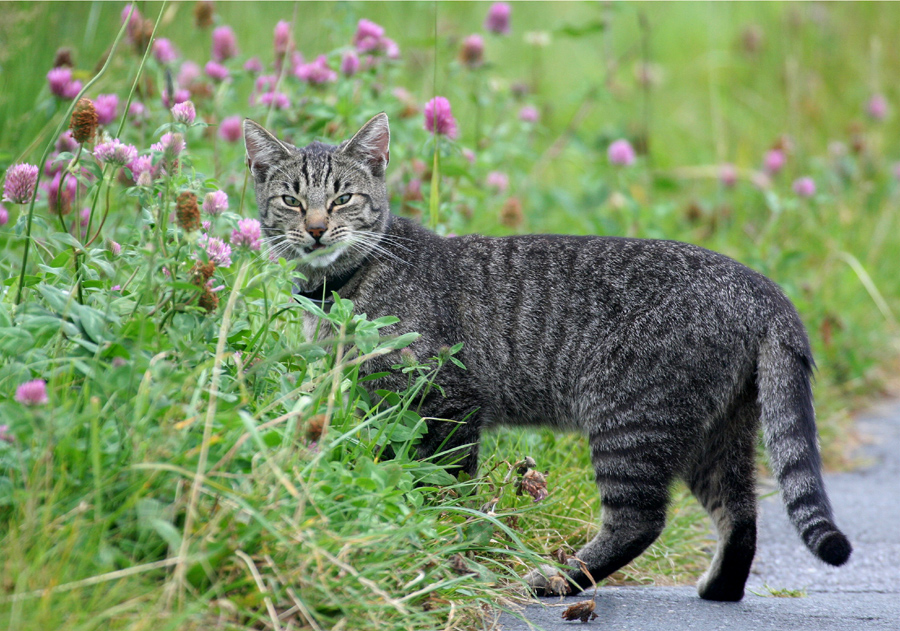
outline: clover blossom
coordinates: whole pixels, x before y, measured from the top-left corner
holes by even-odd
[[[123,143],[117,138],[111,141],[99,144],[94,148],[94,156],[101,162],[120,167],[133,162],[137,157],[137,150],[134,146]]]
[[[126,166],[131,170],[134,182],[140,186],[151,186],[154,175],[154,167],[152,161],[152,156],[147,155],[138,157]]]
[[[511,7],[508,3],[502,2],[495,2],[490,8],[485,20],[484,25],[485,29],[496,34],[505,35],[509,34],[510,30],[510,23]]]
[[[224,81],[228,79],[230,75],[229,70],[221,64],[215,61],[211,61],[206,64],[204,69],[207,76],[216,81]]]
[[[482,65],[484,54],[484,40],[479,34],[473,34],[464,39],[459,53],[460,61],[469,68],[473,69]]]
[[[816,187],[815,182],[811,177],[805,176],[795,180],[792,187],[794,191],[799,197],[805,198],[809,198],[816,194]]]
[[[527,105],[521,108],[518,115],[519,119],[524,122],[533,123],[537,122],[539,118],[539,112],[537,108],[533,106]]]
[[[309,63],[300,65],[293,70],[296,77],[313,85],[320,85],[326,83],[337,81],[337,73],[328,66],[326,55],[319,55],[314,61]]]
[[[249,59],[244,63],[243,68],[245,71],[257,73],[262,72],[263,68],[262,62],[260,61],[259,57],[254,56]]]
[[[173,45],[169,39],[165,38],[159,38],[154,41],[153,48],[153,54],[155,59],[161,64],[165,65],[174,62],[178,56]]]
[[[107,125],[115,119],[118,111],[118,96],[114,94],[100,94],[94,101],[94,103],[98,118],[98,124],[103,125]]]
[[[34,195],[36,185],[39,173],[38,166],[24,163],[14,165],[7,170],[4,186],[4,200],[14,203],[21,204],[25,204],[30,203]]]
[[[425,129],[430,132],[437,135],[445,135],[454,140],[458,134],[457,123],[452,114],[450,102],[445,97],[437,96],[425,104]]]
[[[765,154],[764,161],[764,170],[770,175],[775,175],[784,167],[786,160],[785,153],[780,149],[772,149]]]
[[[230,26],[222,26],[215,28],[212,34],[213,42],[212,56],[214,61],[222,62],[237,55],[237,50],[236,39],[233,31]]]
[[[175,105],[171,108],[171,112],[176,122],[182,123],[187,125],[191,125],[194,123],[196,116],[196,111],[193,103],[189,100]]]
[[[0,227],[1,227],[7,224],[9,220],[9,212],[3,204],[0,204]]]
[[[219,126],[218,134],[220,138],[229,142],[236,142],[242,138],[242,121],[240,116],[231,116],[222,120]]]
[[[198,246],[204,249],[210,261],[214,263],[216,267],[223,268],[228,268],[231,264],[231,247],[221,239],[216,237],[212,237],[204,233],[199,238],[197,242]]]
[[[73,77],[72,70],[67,67],[57,67],[50,70],[47,74],[47,78],[50,90],[57,97],[69,100],[73,99],[82,90],[82,85],[81,81],[73,81]]]
[[[610,144],[608,151],[608,159],[612,164],[620,166],[628,166],[634,163],[636,156],[635,152],[631,144],[626,139],[619,139]]]
[[[16,401],[24,405],[31,406],[43,405],[47,403],[48,399],[45,380],[37,379],[23,383],[18,386],[14,397]]]
[[[223,191],[220,190],[207,193],[202,206],[203,210],[209,215],[216,216],[228,209],[228,195]]]
[[[244,246],[254,251],[260,250],[261,228],[261,224],[257,219],[248,218],[239,220],[237,229],[233,230],[230,241],[234,246]]]

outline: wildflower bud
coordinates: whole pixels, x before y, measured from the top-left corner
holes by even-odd
[[[502,193],[506,191],[508,187],[509,181],[508,177],[505,173],[497,171],[492,171],[488,173],[486,181],[487,186],[496,190],[497,192]]]
[[[526,105],[521,108],[519,112],[519,119],[524,122],[530,123],[534,123],[538,121],[539,117],[539,112],[537,108],[533,106]]]
[[[188,125],[192,125],[196,117],[196,111],[192,101],[186,101],[175,105],[171,108],[171,112],[176,122],[182,123]]]
[[[79,143],[83,144],[92,140],[96,131],[98,124],[98,115],[93,103],[89,98],[81,98],[76,104],[71,117],[69,127],[72,131],[73,138]]]
[[[277,23],[274,32],[274,45],[275,53],[278,65],[291,48],[291,34],[290,23],[282,20]]]
[[[192,232],[200,229],[200,212],[196,195],[189,191],[184,191],[176,198],[176,214],[178,225],[187,232]]]
[[[482,37],[476,33],[465,38],[459,53],[460,61],[466,66],[473,69],[482,65],[484,52],[484,41]]]
[[[121,246],[119,243],[109,240],[109,250],[113,256],[119,256],[121,253]]]
[[[220,26],[213,30],[213,42],[212,57],[215,62],[222,62],[237,55],[237,50],[236,39],[233,30],[230,26]]]
[[[733,188],[737,182],[737,171],[733,164],[723,164],[720,168],[719,175],[720,183],[727,188]]]
[[[360,62],[357,54],[353,51],[348,51],[342,56],[341,67],[341,73],[348,77],[352,76],[359,70]]]
[[[0,203],[0,227],[1,227],[7,224],[9,220],[9,214],[7,208]]]
[[[504,2],[497,2],[492,5],[485,20],[484,25],[485,29],[496,34],[505,35],[509,34],[510,30],[510,22],[511,8],[509,4]]]
[[[793,184],[793,191],[800,197],[809,198],[815,195],[816,189],[815,181],[810,177],[806,176],[797,179]]]

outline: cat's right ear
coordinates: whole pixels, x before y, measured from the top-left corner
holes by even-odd
[[[264,179],[272,165],[288,156],[290,152],[288,148],[272,134],[259,124],[246,118],[243,122],[243,128],[248,166],[254,179]]]

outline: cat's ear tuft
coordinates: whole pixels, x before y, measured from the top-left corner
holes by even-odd
[[[348,141],[342,146],[341,151],[362,161],[369,167],[372,174],[377,177],[383,177],[389,161],[389,154],[390,134],[388,118],[386,114],[382,112],[372,118]]]
[[[288,148],[272,134],[259,124],[249,119],[244,119],[243,128],[248,166],[255,179],[263,178],[274,163],[288,156],[290,152]]]

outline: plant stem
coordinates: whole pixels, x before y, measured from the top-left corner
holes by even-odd
[[[435,135],[435,145],[433,161],[433,166],[431,182],[430,203],[430,207],[431,225],[432,229],[436,229],[439,221],[439,189],[440,181],[439,158],[439,152],[438,148],[439,138]]]

